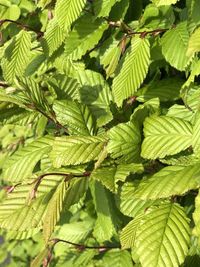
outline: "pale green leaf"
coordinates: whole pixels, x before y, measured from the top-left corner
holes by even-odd
[[[6,48],[2,64],[3,74],[5,80],[12,84],[16,76],[22,76],[24,73],[25,69],[29,62],[30,57],[31,43],[31,34],[25,30],[21,30],[12,40],[12,41],[8,47]]]
[[[97,219],[94,228],[93,234],[100,243],[106,241],[111,240],[112,237],[115,232],[115,228],[113,222],[111,214],[111,207],[107,197],[106,190],[99,182],[95,181],[92,183],[90,183],[91,187],[91,191],[97,214]]]
[[[136,252],[139,256],[140,261],[143,267],[179,267],[183,263],[188,252],[188,248],[190,241],[190,233],[189,220],[186,215],[183,209],[180,205],[172,203],[164,203],[157,208],[151,209],[143,219],[142,223],[137,232],[136,243]]]
[[[200,164],[196,164],[196,165],[184,167],[182,166],[170,166],[166,167],[159,171],[149,178],[148,178],[141,182],[137,188],[134,193],[134,197],[145,200],[155,200],[161,198],[167,198],[171,196],[178,195],[182,195],[188,191],[194,189],[198,187],[197,177],[200,176],[199,168]]]
[[[63,202],[65,197],[66,191],[66,183],[64,179],[63,180],[60,184],[59,184],[47,206],[46,212],[45,216],[43,220],[43,233],[44,239],[46,243],[48,242],[51,235],[57,222],[59,221],[61,212],[63,207]]]
[[[55,8],[55,15],[57,19],[59,26],[65,31],[69,31],[72,24],[79,16],[86,3],[86,0],[79,0],[77,3],[77,0],[57,0]]]
[[[117,159],[115,158],[120,158],[120,161],[127,162],[127,163],[136,162],[138,161],[140,152],[140,145],[141,139],[139,127],[133,122],[130,122],[126,123],[122,123],[114,127],[110,130],[108,134],[109,138],[108,146],[107,147],[108,152],[110,153],[112,158]]]
[[[59,101],[55,101],[53,107],[54,112],[55,110],[56,117],[57,119],[60,123],[68,128],[71,135],[74,134],[86,135],[86,136],[95,134],[96,131],[95,126],[95,121],[90,111],[87,106],[83,104],[79,104],[78,102],[67,100],[61,100]]]
[[[183,72],[190,61],[191,58],[186,56],[187,48],[188,47],[189,35],[187,28],[187,23],[185,22],[181,22],[174,28],[169,30],[165,33],[161,39],[162,48],[162,52],[167,62],[172,66],[177,69]]]
[[[192,127],[190,123],[181,119],[177,118],[173,118],[165,116],[158,117],[153,116],[146,119],[144,123],[144,134],[145,138],[142,144],[142,149],[141,156],[145,158],[151,159],[162,158],[168,155],[173,155],[181,151],[186,149],[192,145]]]
[[[96,0],[95,2],[94,0],[93,6],[95,14],[98,17],[107,17],[109,14],[111,10],[112,6],[114,6],[115,3],[120,1],[122,0]]]
[[[153,3],[157,6],[170,5],[175,4],[180,0],[152,0]]]
[[[193,129],[192,146],[195,154],[199,155],[200,151],[200,117],[198,113],[198,116],[195,121]]]
[[[105,254],[103,257],[102,262],[99,262],[98,267],[134,267],[132,260],[130,253],[127,251],[125,251],[117,249],[113,249],[109,251],[105,253]],[[139,267],[138,265],[137,267]]]
[[[75,165],[88,162],[97,159],[97,158],[104,146],[106,141],[105,138],[101,137],[90,137],[84,136],[86,137],[78,136],[71,136],[67,137],[57,137],[53,145],[53,149],[51,154],[50,155],[51,158],[53,162],[54,167],[60,168],[63,165]]]
[[[200,28],[197,28],[192,34],[190,37],[188,46],[187,55],[189,57],[193,56],[194,54],[195,53],[200,51]]]
[[[147,74],[150,61],[150,45],[148,39],[134,37],[132,40],[131,45],[125,55],[121,69],[118,75],[114,78],[113,85],[113,92],[115,100],[118,106],[121,106],[123,101],[134,94],[140,86],[144,80]]]
[[[45,53],[46,55],[51,56],[62,44],[66,36],[66,32],[60,27],[56,18],[55,18],[51,20],[50,21],[45,32],[44,37],[42,41],[42,45]]]
[[[41,267],[41,266],[43,263],[46,257],[48,257],[49,252],[49,248],[45,247],[47,248],[45,248],[37,255],[35,259],[31,262],[30,267]]]
[[[69,58],[73,60],[77,60],[81,58],[87,51],[92,49],[99,41],[101,38],[104,31],[108,28],[108,23],[104,21],[106,20],[100,19],[98,19],[94,21],[93,17],[91,15],[87,14],[79,19],[76,24],[75,26],[68,36],[65,41],[65,55]]]
[[[80,92],[80,98],[81,102],[85,104],[91,109],[92,113],[97,120],[97,124],[98,126],[102,126],[109,122],[112,118],[113,117],[110,108],[110,104],[113,99],[113,97],[109,87],[107,83],[101,74],[90,70],[80,70],[75,73],[77,74],[76,78],[81,85]]]
[[[53,138],[49,136],[46,136],[41,138],[37,139],[28,145],[17,151],[11,156],[7,159],[3,167],[3,179],[8,180],[6,181],[18,182],[27,178],[31,175],[35,166],[38,162],[43,156],[51,151]]]
[[[198,237],[198,244],[200,244],[200,215],[199,217],[200,213],[200,192],[199,190],[198,194],[195,199],[195,210],[193,214],[193,218],[195,225],[193,229],[193,234]]]

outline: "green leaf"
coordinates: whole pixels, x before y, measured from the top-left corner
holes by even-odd
[[[153,3],[157,6],[170,5],[175,4],[180,0],[166,0],[168,1],[162,0],[152,0]]]
[[[23,180],[29,177],[32,173],[34,168],[38,162],[43,156],[51,151],[53,138],[49,136],[47,136],[37,139],[28,145],[17,151],[11,156],[8,158],[3,167],[3,179],[8,180],[6,181],[18,182]]]
[[[55,18],[51,20],[50,21],[45,32],[42,42],[43,49],[46,55],[51,56],[62,44],[66,36],[66,32],[60,27],[56,18]]]
[[[102,265],[99,266],[102,267],[122,267],[126,266],[127,267],[131,267],[135,266],[136,267],[136,265],[133,265],[132,259],[130,253],[127,251],[116,250],[112,249],[111,251],[105,253],[102,260]],[[137,267],[139,267],[138,265]]]
[[[106,141],[105,138],[101,137],[92,137],[84,136],[86,137],[78,136],[70,136],[68,137],[57,137],[53,145],[53,149],[51,154],[50,155],[51,158],[53,162],[54,167],[58,168],[62,166],[63,165],[75,165],[89,162],[89,161],[97,159],[97,158],[104,146]]]
[[[75,0],[57,0],[55,8],[55,15],[57,19],[59,26],[65,31],[69,31],[72,24],[79,16],[82,10],[86,3],[86,0],[79,0],[78,2]]]
[[[51,199],[48,204],[46,211],[46,214],[43,221],[43,233],[44,239],[46,243],[48,242],[51,235],[57,222],[59,221],[61,212],[63,207],[63,203],[65,198],[66,190],[66,183],[64,179],[58,186]]]
[[[136,197],[135,196],[135,192],[137,188],[139,182],[138,180],[133,182],[125,182],[121,188],[119,198],[119,207],[121,212],[125,215],[130,217],[134,217],[140,214],[145,212],[149,207],[155,204],[160,203],[160,200],[156,201],[152,200],[143,200]]]
[[[91,177],[91,178],[99,181],[100,182],[107,188],[111,191],[115,193],[118,187],[117,182],[121,181],[123,182],[125,181],[127,176],[131,173],[142,173],[143,171],[143,166],[140,164],[135,164],[134,163],[130,164],[119,165],[116,167],[102,167],[97,169],[92,172]]]
[[[198,194],[195,199],[195,209],[193,214],[193,218],[195,225],[193,229],[193,234],[198,237],[198,244],[200,244],[200,215],[199,217],[200,211],[200,192],[199,190]]]
[[[99,127],[104,125],[111,121],[112,117],[113,117],[110,108],[110,104],[113,99],[110,89],[107,83],[101,74],[90,70],[78,70],[80,71],[76,72],[77,76],[76,77],[81,85],[80,92],[80,98],[82,103],[85,104],[91,109],[92,113],[97,120],[97,124]]]
[[[199,114],[195,121],[193,129],[193,135],[192,146],[195,154],[199,155],[200,151],[200,117]]]
[[[87,106],[83,104],[79,104],[78,102],[67,100],[63,100],[61,101],[55,101],[53,107],[53,109],[55,112],[57,120],[63,125],[68,127],[70,134],[75,134],[86,135],[86,136],[95,134],[96,130],[95,124],[96,124],[94,119],[90,111]]]
[[[95,181],[91,185],[91,191],[94,202],[97,215],[97,219],[94,228],[93,234],[100,243],[106,241],[111,240],[112,237],[115,232],[114,224],[113,223],[111,213],[111,207],[107,197],[106,190],[99,182]]]
[[[197,28],[192,34],[190,37],[188,46],[187,55],[189,57],[193,56],[194,54],[195,53],[200,51],[200,28]]]
[[[168,155],[173,155],[179,152],[188,148],[192,143],[192,128],[190,123],[181,119],[164,116],[158,117],[153,116],[146,119],[144,123],[144,134],[145,138],[142,144],[142,148],[141,157],[151,159],[162,158]]]
[[[114,6],[116,2],[122,1],[120,0],[96,0],[95,2],[94,0],[93,6],[95,14],[98,17],[104,17],[108,16],[111,10],[112,6]]]
[[[183,263],[188,252],[188,248],[190,241],[190,236],[189,220],[186,215],[183,209],[180,205],[172,203],[165,203],[156,208],[155,208],[148,212],[148,214],[144,217],[137,233],[136,242],[136,252],[139,257],[141,263],[143,267],[178,267]]]
[[[140,89],[137,93],[137,101],[141,102],[145,102],[153,98],[154,98],[158,97],[161,102],[165,102],[173,100],[176,100],[180,98],[180,90],[183,83],[184,82],[180,79],[174,78],[169,78],[165,79],[159,80],[154,81],[146,86]]]
[[[123,162],[129,163],[138,161],[140,152],[140,145],[141,139],[139,127],[135,123],[131,122],[127,122],[129,123],[122,123],[114,127],[108,132],[109,140],[107,148],[108,152],[110,153],[112,158],[117,159],[115,158],[120,158],[120,161]]]
[[[98,43],[102,36],[104,31],[108,28],[108,23],[104,21],[106,20],[100,19],[98,19],[94,21],[92,15],[87,14],[79,19],[77,22],[75,26],[66,39],[65,44],[65,55],[69,58],[73,60],[77,60],[81,58],[87,51],[92,49]]]
[[[119,73],[116,77],[113,82],[113,92],[115,100],[118,106],[121,106],[123,101],[134,94],[140,86],[144,80],[147,74],[150,61],[150,45],[148,39],[136,37],[132,39],[131,45],[125,55],[121,69]]]
[[[140,225],[141,221],[144,217],[145,215],[143,214],[139,214],[141,215],[137,216],[124,227],[121,232],[120,237],[120,241],[122,248],[123,249],[134,248],[137,236],[137,232]]]
[[[155,200],[161,198],[167,198],[171,196],[178,195],[182,195],[188,191],[194,189],[198,188],[198,184],[197,179],[199,174],[200,176],[199,169],[200,165],[196,163],[196,165],[184,167],[180,166],[169,166],[162,169],[149,178],[142,181],[137,188],[134,193],[134,197],[145,200]]]
[[[191,59],[190,57],[186,56],[187,48],[188,47],[189,35],[187,28],[187,23],[185,22],[181,22],[174,28],[166,32],[161,39],[162,48],[162,52],[167,62],[172,66],[177,69],[181,71],[184,71]],[[179,44],[177,47],[177,43]]]
[[[8,47],[6,48],[3,60],[2,66],[4,79],[8,81],[9,83],[13,83],[14,80],[16,76],[22,76],[24,73],[25,69],[29,62],[30,57],[31,43],[31,34],[25,30],[21,30],[12,40],[12,41]]]

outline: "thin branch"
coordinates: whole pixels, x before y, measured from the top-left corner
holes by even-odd
[[[81,174],[79,172],[78,174],[66,173],[53,172],[51,173],[46,173],[41,175],[36,178],[33,182],[29,183],[29,185],[35,184],[33,188],[30,193],[30,201],[34,199],[35,197],[36,199],[36,194],[39,186],[41,183],[43,178],[47,176],[53,176],[58,175],[56,176],[61,176],[65,177],[65,182],[66,182],[72,179],[77,178],[87,177],[90,176],[91,173],[89,172],[85,172]]]
[[[20,22],[9,19],[2,19],[4,20],[0,20],[0,28],[4,23],[8,23],[7,22],[15,24],[21,28],[25,30],[29,30],[34,32],[36,33],[38,38],[42,37],[44,34],[43,32],[39,31],[37,31],[31,27],[25,24],[20,23]]]
[[[52,239],[54,240],[50,240],[54,242],[54,246],[55,245],[60,242],[62,242],[73,246],[80,251],[84,251],[86,249],[96,249],[100,252],[102,252],[113,249],[120,248],[119,246],[90,246],[82,244],[76,243],[61,239]]]

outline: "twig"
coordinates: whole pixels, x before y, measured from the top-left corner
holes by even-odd
[[[25,30],[30,30],[36,33],[38,37],[39,38],[43,36],[44,34],[43,32],[39,31],[37,31],[31,27],[25,24],[20,23],[20,22],[9,19],[2,19],[4,20],[0,20],[0,27],[5,23],[9,22],[15,24],[21,28]]]
[[[86,249],[96,249],[100,252],[102,252],[112,249],[121,248],[118,246],[90,246],[82,244],[80,244],[76,243],[61,239],[52,239],[54,240],[50,240],[54,242],[54,246],[55,245],[60,242],[62,242],[73,246],[80,251],[84,251]]]
[[[33,200],[36,196],[37,191],[39,186],[41,183],[43,178],[47,176],[55,176],[53,175],[61,176],[65,177],[65,180],[66,182],[74,178],[79,178],[86,177],[90,176],[91,173],[89,172],[85,172],[81,174],[79,173],[80,174],[64,173],[60,173],[55,172],[51,173],[46,173],[41,175],[36,178],[33,182],[29,183],[29,185],[35,184],[33,188],[30,193],[30,200]]]

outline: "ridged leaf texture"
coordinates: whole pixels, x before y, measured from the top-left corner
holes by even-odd
[[[21,30],[15,37],[7,48],[6,48],[2,66],[4,79],[11,83],[13,83],[14,80],[16,76],[22,76],[24,73],[25,69],[29,62],[31,51],[31,34],[25,30]]]
[[[95,14],[98,17],[104,17],[108,16],[110,12],[112,7],[113,7],[115,3],[120,1],[122,0],[96,0],[95,2],[94,0],[93,6]]]
[[[108,134],[109,138],[108,146],[107,147],[108,152],[110,153],[112,158],[117,159],[115,158],[120,158],[120,160],[128,163],[135,162],[137,162],[139,157],[140,151],[140,145],[141,139],[139,127],[133,122],[129,122],[127,123],[123,123],[116,126],[111,129]]]
[[[65,44],[65,55],[69,58],[75,60],[81,59],[84,54],[88,51],[90,50],[98,43],[101,38],[103,33],[108,27],[108,23],[106,22],[102,19],[98,19],[94,21],[93,22],[94,18],[88,14],[78,20],[75,26],[66,39]]]
[[[121,106],[123,101],[134,94],[140,86],[144,80],[147,74],[150,61],[150,45],[148,39],[136,38],[136,37],[132,39],[131,45],[123,59],[123,63],[121,67],[120,71],[113,81],[113,88],[112,88],[115,100],[118,106]]]
[[[68,127],[70,134],[75,134],[86,135],[86,136],[95,134],[95,125],[96,123],[89,109],[86,105],[78,103],[79,102],[67,100],[63,100],[61,101],[55,101],[53,107],[54,110],[58,121],[63,125]]]
[[[113,118],[110,108],[111,101],[113,101],[113,97],[108,84],[105,80],[101,74],[94,71],[88,70],[80,70],[77,72],[77,77],[76,77],[78,81],[81,85],[80,92],[80,96],[81,102],[85,104],[91,109],[92,113],[96,119],[97,121],[97,125],[100,126],[104,125],[110,121]]]
[[[137,232],[136,245],[135,245],[137,256],[138,254],[142,267],[178,267],[183,263],[188,252],[188,248],[190,241],[190,236],[189,220],[186,215],[183,209],[180,205],[172,203],[161,204],[158,208],[153,209],[143,218],[141,223]]]
[[[32,173],[34,169],[34,168],[38,162],[43,156],[51,151],[53,140],[53,138],[49,136],[45,136],[47,137],[42,137],[36,140],[19,150],[14,153],[5,163],[3,167],[3,178],[9,181],[16,182],[22,181],[23,180],[29,177]]]
[[[65,198],[66,192],[66,183],[64,179],[63,180],[60,184],[59,184],[52,197],[48,204],[43,222],[43,234],[45,242],[47,243],[49,240],[56,224],[59,221],[61,212],[63,207],[63,203]]]
[[[104,146],[106,141],[106,139],[102,137],[96,137],[71,136],[67,137],[57,137],[54,142],[52,152],[50,155],[53,162],[53,165],[57,168],[61,167],[63,165],[75,165],[89,162],[89,161],[97,159],[97,158]]]
[[[185,70],[185,69],[188,64],[190,60],[190,58],[186,56],[187,48],[188,48],[189,34],[187,28],[187,23],[185,22],[181,22],[173,29],[167,31],[163,36],[161,40],[162,48],[162,52],[167,62],[172,66],[177,69],[181,71]],[[178,46],[175,44],[179,44]]]
[[[181,119],[164,116],[159,117],[153,116],[146,119],[144,123],[144,134],[145,138],[142,144],[142,150],[141,155],[142,157],[150,159],[163,158],[168,155],[173,155],[181,151],[186,149],[192,145],[192,127],[190,123]]]
[[[86,0],[78,0],[80,1],[72,0],[57,0],[55,8],[55,15],[57,19],[58,23],[62,30],[69,31],[70,28],[72,24],[79,16],[82,10],[86,3]]]
[[[149,178],[141,182],[134,193],[134,197],[139,198],[145,200],[153,200],[161,198],[167,198],[174,195],[181,195],[185,193],[190,190],[198,188],[198,183],[197,179],[200,175],[199,169],[200,165],[196,164],[197,165],[184,167],[180,166],[169,166],[164,168]]]
[[[200,51],[200,28],[197,28],[192,34],[190,37],[188,46],[187,55],[189,56],[193,56],[194,54],[195,53]]]
[[[62,44],[66,36],[66,32],[60,27],[56,18],[55,18],[51,20],[50,21],[48,25],[43,39],[42,42],[43,49],[46,55],[51,56]]]

